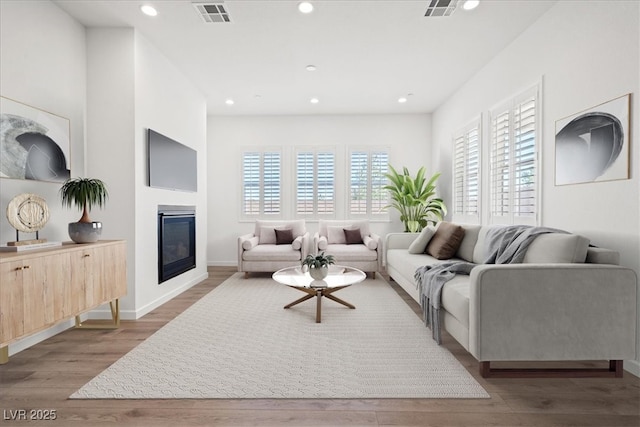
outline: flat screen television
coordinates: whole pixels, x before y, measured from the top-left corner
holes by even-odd
[[[148,174],[149,178],[148,183],[150,187],[191,192],[197,192],[197,152],[193,149],[182,144],[151,129],[148,129]]]

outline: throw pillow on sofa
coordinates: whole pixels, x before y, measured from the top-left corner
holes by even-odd
[[[408,249],[408,252],[412,254],[420,254],[425,253],[427,245],[433,237],[436,231],[435,227],[430,225],[422,229],[420,234],[411,244]]]
[[[363,244],[361,233],[359,228],[349,229],[344,228],[343,231],[345,236],[345,240],[346,244],[350,245],[351,244]]]
[[[276,236],[274,227],[270,227],[264,226],[265,227],[260,227],[259,242],[259,244],[276,244]]]
[[[435,233],[426,247],[426,253],[439,260],[449,259],[455,255],[463,240],[465,232],[464,228],[458,225],[443,221],[439,223]]]
[[[291,228],[287,228],[281,229],[275,228],[276,244],[277,245],[287,244],[291,244],[293,242],[294,238],[293,233]]]
[[[346,244],[346,240],[345,236],[344,227],[340,226],[328,226],[327,229],[327,236],[328,244]]]

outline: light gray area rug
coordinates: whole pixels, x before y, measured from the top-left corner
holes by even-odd
[[[337,292],[336,296],[356,305],[355,311],[324,298],[321,324],[315,323],[315,298],[286,310],[282,307],[304,295],[300,292],[277,283],[269,278],[243,278],[241,274],[235,274],[69,397],[80,399],[101,398],[124,399],[185,398],[489,398],[487,393],[449,351],[436,344],[420,319],[383,279],[370,279]]]

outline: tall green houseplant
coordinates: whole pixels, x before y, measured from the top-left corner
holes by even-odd
[[[405,232],[419,232],[430,223],[434,224],[442,220],[447,211],[444,201],[440,198],[435,197],[436,193],[436,182],[441,173],[436,173],[429,180],[425,178],[425,168],[421,166],[414,179],[405,166],[401,175],[389,164],[390,172],[385,175],[391,183],[383,187],[389,192],[392,202],[385,208],[392,207],[399,211],[401,220],[405,227]]]

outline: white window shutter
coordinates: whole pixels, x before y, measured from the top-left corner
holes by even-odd
[[[369,170],[368,153],[363,151],[355,151],[351,153],[350,160],[350,189],[349,212],[352,215],[365,215],[367,212],[367,193]]]
[[[387,179],[385,176],[388,170],[389,156],[388,149],[364,149],[350,151],[349,176],[349,189],[350,193],[348,209],[349,215],[353,217],[363,216],[372,217],[388,217],[388,212],[383,209],[388,203],[388,192],[383,188],[387,183]]]
[[[314,201],[315,197],[314,192],[314,154],[311,152],[298,152],[296,158],[296,213],[299,215],[306,215],[314,213]]]
[[[311,149],[297,152],[296,159],[296,214],[299,216],[332,216],[335,211],[335,156],[334,152],[322,151]]]
[[[538,224],[538,201],[539,175],[537,162],[538,158],[539,116],[538,85],[532,89],[515,98],[507,105],[493,112],[491,123],[490,191],[491,223],[521,224],[534,225]]]
[[[492,142],[490,160],[490,185],[491,199],[490,203],[492,222],[503,223],[507,223],[511,222],[509,218],[510,214],[510,191],[511,181],[510,158],[510,134],[509,111],[507,110],[495,116],[492,120]]]
[[[244,152],[242,158],[242,172],[243,190],[241,211],[243,216],[247,218],[265,214],[276,215],[281,213],[281,152]]]
[[[332,152],[319,152],[317,155],[317,177],[316,181],[317,189],[317,204],[316,213],[319,215],[333,215],[335,212],[335,154]]]
[[[523,218],[521,222],[526,218],[535,220],[537,200],[536,189],[537,185],[536,160],[536,106],[535,97],[531,97],[516,105],[514,112],[514,176],[513,213],[515,217]]]
[[[454,220],[468,223],[480,223],[479,199],[480,197],[480,122],[479,119],[457,133],[453,139],[453,207],[453,216]]]

